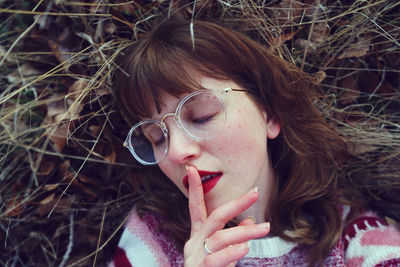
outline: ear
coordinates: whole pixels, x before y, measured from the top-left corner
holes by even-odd
[[[281,127],[280,123],[275,115],[271,116],[267,116],[267,138],[270,139],[274,139],[279,135],[281,128]]]

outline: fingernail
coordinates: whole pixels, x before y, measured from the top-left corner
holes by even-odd
[[[256,226],[260,229],[269,229],[270,227],[270,222],[266,222],[264,223],[259,224]]]
[[[258,192],[258,187],[254,187],[256,188],[251,189],[248,194],[250,195],[254,193]]]
[[[252,220],[255,224],[256,222],[256,221],[255,217],[251,216],[249,216],[245,219],[249,219]]]

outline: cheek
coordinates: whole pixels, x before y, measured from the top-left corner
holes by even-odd
[[[218,143],[218,152],[230,162],[235,159],[236,160],[240,160],[243,162],[251,162],[257,165],[262,164],[267,151],[266,144],[267,137],[263,126],[257,127],[254,125],[258,122],[250,122],[249,125],[245,123],[236,123],[227,126],[225,133],[219,137],[217,141]]]
[[[177,176],[176,171],[176,169],[172,167],[172,164],[167,164],[167,161],[163,161],[163,162],[159,164],[159,167],[163,173],[167,176],[167,179],[171,180],[173,183],[179,187],[178,182],[176,178],[174,179],[169,178]]]
[[[184,187],[182,183],[182,180],[184,176],[184,173],[183,175],[179,172],[177,172],[177,167],[172,164],[168,164],[164,161],[158,165],[161,170],[167,177],[166,179],[168,179],[175,184],[178,189],[187,197],[188,197],[188,192]]]
[[[238,130],[235,130],[235,132],[229,132],[222,136],[222,138],[219,138],[218,146],[218,150],[223,153],[232,154],[243,152],[243,150],[247,151],[249,150],[253,150],[255,146],[255,140],[251,138],[249,139],[246,132]]]

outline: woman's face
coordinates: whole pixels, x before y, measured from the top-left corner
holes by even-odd
[[[266,113],[261,111],[248,96],[245,92],[228,92],[224,99],[227,115],[225,128],[216,136],[211,139],[199,141],[194,140],[185,134],[177,125],[171,116],[165,120],[169,131],[169,150],[166,158],[158,165],[164,174],[188,197],[186,173],[186,165],[194,166],[203,178],[213,173],[217,176],[203,182],[204,197],[208,214],[226,202],[240,196],[257,186],[260,193],[260,197],[257,203],[239,217],[254,216],[258,221],[265,220],[265,211],[276,191],[276,185],[267,150],[267,139],[276,138],[280,131],[280,124],[273,119],[268,117]],[[220,80],[200,76],[197,81],[204,87],[210,89],[241,88],[232,81]],[[160,119],[165,113],[174,112],[181,99],[165,93],[161,96],[163,105],[160,115],[154,110],[152,119]]]

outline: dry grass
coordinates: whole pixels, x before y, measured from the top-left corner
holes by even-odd
[[[0,83],[0,208],[0,264],[7,266],[103,266],[112,255],[125,219],[135,197],[132,184],[138,168],[121,144],[128,129],[112,102],[110,90],[115,57],[130,41],[138,38],[149,29],[161,11],[181,12],[189,18],[222,21],[270,46],[280,55],[315,76],[321,83],[324,96],[316,101],[322,112],[347,137],[356,139],[352,152],[360,158],[360,169],[367,161],[370,168],[379,167],[381,177],[388,175],[399,177],[400,129],[400,35],[400,2],[393,0],[361,1],[297,1],[293,0],[273,1],[131,1],[101,1],[89,3],[82,1],[4,1],[0,2],[0,69],[2,76]]]

